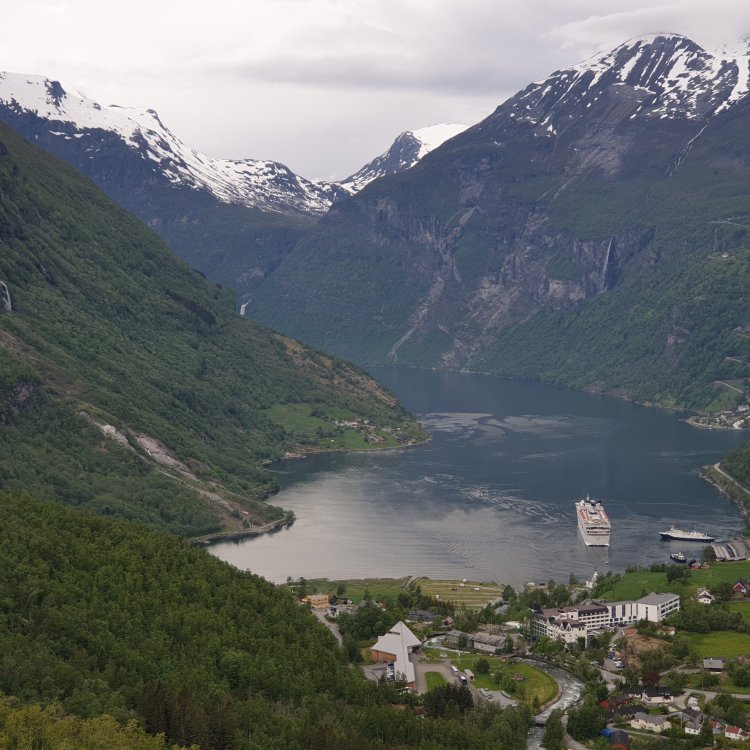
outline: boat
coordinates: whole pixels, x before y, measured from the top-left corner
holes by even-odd
[[[669,557],[673,560],[677,562],[683,563],[686,562],[686,558],[684,554],[680,552],[672,552]]]
[[[611,525],[607,514],[600,500],[593,499],[587,494],[585,499],[580,500],[575,503],[578,520],[578,527],[586,546],[609,546]]]
[[[714,541],[715,537],[709,535],[703,532],[695,530],[683,530],[672,525],[668,531],[660,532],[661,539],[667,540],[688,541],[709,543]]]

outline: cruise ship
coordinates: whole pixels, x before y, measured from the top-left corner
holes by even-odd
[[[713,542],[715,538],[703,532],[695,530],[690,530],[688,531],[680,529],[673,525],[668,531],[660,532],[661,538],[665,540],[691,541],[708,543]]]
[[[578,527],[586,546],[610,546],[610,531],[611,525],[607,514],[601,502],[590,498],[588,494],[586,498],[575,502],[578,519]]]

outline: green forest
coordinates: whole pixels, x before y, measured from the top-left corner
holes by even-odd
[[[403,747],[479,749],[524,747],[529,718],[526,711],[467,706],[456,718],[419,719],[411,698],[393,687],[375,685],[349,664],[333,638],[287,590],[236,569],[172,535],[154,532],[139,524],[114,520],[13,494],[0,494],[0,564],[4,572],[0,598],[0,692],[12,697],[0,703],[0,737],[36,730],[49,741],[15,747],[66,748],[62,738],[86,732],[113,739],[111,744],[75,746],[161,748],[160,740],[143,736],[141,730],[164,735],[166,742],[212,749],[376,748]]]
[[[0,126],[0,279],[8,285],[13,311],[0,313],[0,476],[4,489],[23,490],[121,518],[130,518],[190,536],[240,524],[220,503],[206,501],[205,489],[231,502],[234,515],[262,522],[281,517],[281,511],[261,501],[276,489],[276,483],[260,466],[290,450],[332,447],[328,432],[338,436],[335,420],[364,420],[389,438],[360,447],[409,444],[426,436],[391,394],[357,368],[303,346],[236,315],[232,293],[191,270],[171,254],[162,241],[72,169],[30,145],[5,126]],[[272,418],[272,409],[284,406],[317,414],[328,429],[294,430]],[[173,463],[170,467],[152,457],[155,443]],[[119,431],[120,442],[103,437],[102,424]]]

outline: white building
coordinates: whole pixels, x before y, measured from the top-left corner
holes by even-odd
[[[680,597],[675,594],[658,594],[652,593],[636,601],[626,601],[609,603],[593,602],[581,605],[554,609],[546,609],[534,614],[531,623],[532,636],[547,636],[555,640],[560,639],[567,643],[574,643],[579,637],[587,638],[596,630],[616,628],[620,626],[631,625],[641,620],[659,622],[680,608]]]
[[[669,728],[670,725],[668,721],[662,717],[650,715],[639,711],[630,722],[630,726],[637,729],[642,729],[657,732],[661,732]]]
[[[387,633],[379,637],[377,641],[370,649],[374,660],[378,662],[393,662],[395,676],[399,679],[403,679],[409,687],[415,687],[415,668],[409,657],[410,652],[421,645],[421,641],[401,620]]]

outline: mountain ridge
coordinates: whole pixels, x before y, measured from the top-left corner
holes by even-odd
[[[724,373],[728,331],[714,331],[708,347],[714,364],[702,364],[697,331],[705,324],[691,314],[683,321],[654,296],[654,273],[662,285],[680,278],[687,285],[687,269],[698,269],[710,255],[699,244],[724,245],[745,276],[743,229],[733,235],[725,221],[743,222],[749,206],[743,176],[747,168],[741,123],[748,117],[747,53],[731,60],[715,57],[685,37],[657,35],[625,44],[535,82],[500,104],[490,116],[447,141],[407,172],[382,178],[333,208],[257,289],[247,313],[304,339],[359,361],[475,368],[625,394],[640,400],[704,408],[712,402],[710,383]],[[618,317],[607,324],[624,337],[625,321],[642,338],[637,349],[614,351],[604,327],[572,339],[607,306],[619,306]],[[742,326],[746,312],[742,295],[727,301],[712,287],[709,316],[732,316]],[[650,325],[644,326],[628,306],[626,295],[638,300]],[[607,351],[606,368],[584,346],[588,339]],[[717,282],[723,271],[711,264],[709,278]],[[697,385],[691,389],[687,372],[695,373]],[[547,356],[534,341],[544,339]],[[690,299],[687,286],[677,295]]]
[[[423,434],[390,394],[358,369],[236,316],[232,293],[189,269],[151,232],[70,167],[28,143],[4,124],[0,124],[0,278],[10,292],[11,309],[0,313],[0,467],[5,487],[190,535],[227,528],[237,530],[285,518],[282,510],[261,502],[279,486],[260,464],[285,454],[328,447],[382,447],[410,442],[401,428]],[[357,421],[359,429],[340,428],[340,420]]]

